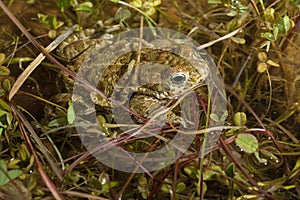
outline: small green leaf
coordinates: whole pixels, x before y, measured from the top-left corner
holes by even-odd
[[[109,0],[114,3],[119,3],[120,0]]]
[[[1,171],[0,172],[0,187],[5,185],[6,184],[10,182],[10,179],[14,179],[21,175],[23,172],[21,170],[17,169],[13,170],[11,170],[6,173],[8,174],[6,174]]]
[[[258,152],[254,152],[255,157],[258,161],[259,163],[263,163],[263,164],[267,162],[267,159],[263,158],[261,158]]]
[[[9,91],[10,91],[11,87],[11,84],[9,79],[5,79],[4,81],[3,79],[2,85],[4,90]]]
[[[48,16],[41,13],[38,13],[37,16],[38,20],[43,23],[46,23]]]
[[[220,173],[224,173],[223,172],[220,166],[214,165],[210,167],[210,169],[205,170],[203,177],[203,180],[207,181],[214,180],[218,177],[216,176],[219,176]],[[198,174],[200,174],[199,170],[198,169]],[[199,179],[199,176],[198,177]]]
[[[50,25],[55,29],[56,29],[55,26],[56,28],[58,21],[57,23],[57,19],[55,15],[50,15],[49,20]]]
[[[220,121],[223,122],[225,121],[228,116],[228,111],[225,111],[220,118]]]
[[[194,177],[195,175],[196,173],[197,175],[197,169],[193,166],[188,166],[184,168],[184,172],[190,177]]]
[[[279,158],[276,156],[270,151],[266,149],[261,149],[260,151],[261,155],[265,157],[269,157],[269,159],[275,161],[275,163],[277,159],[277,162]]]
[[[160,5],[161,4],[161,0],[154,0],[150,1],[147,2],[149,2],[151,6],[156,7]]]
[[[257,55],[258,60],[261,62],[266,62],[268,58],[267,54],[264,52],[259,52]]]
[[[88,1],[89,2],[85,2],[80,4],[79,5],[76,9],[75,7],[75,11],[83,12],[88,13],[92,13],[93,4],[92,3]]]
[[[143,4],[144,3],[140,0],[134,0],[130,2],[131,5],[137,8],[141,8]]]
[[[57,35],[57,31],[55,30],[49,30],[48,33],[48,37],[52,39],[55,39]]]
[[[62,21],[58,21],[56,15],[51,15],[49,16],[49,20],[48,22],[49,28],[56,30],[57,29],[63,25],[64,23]]]
[[[274,26],[273,29],[273,34],[275,39],[273,40],[276,40],[278,36],[279,30],[278,26]]]
[[[8,125],[10,126],[12,122],[13,118],[12,112],[11,114],[10,112],[6,114],[6,118],[7,124]]]
[[[258,73],[262,73],[266,71],[268,69],[268,65],[264,62],[260,62],[262,63],[258,63],[257,67],[257,71]]]
[[[0,169],[1,167],[0,174],[0,187],[4,185],[9,182],[9,180],[6,173],[7,173],[7,166],[4,160],[0,160]]]
[[[9,68],[8,68],[4,66],[0,66],[0,76],[7,76],[11,73],[10,72]]]
[[[222,1],[220,0],[208,0],[208,4],[222,4]]]
[[[142,175],[140,177],[139,175],[138,181],[138,185],[143,186],[147,185],[148,182],[146,177]]]
[[[279,66],[281,65],[276,62],[272,60],[267,60],[266,62],[267,64],[272,66],[275,67],[281,67]]]
[[[115,187],[119,185],[119,183],[115,181],[110,181],[110,186],[111,188]]]
[[[267,8],[265,11],[265,17],[266,21],[270,22],[274,21],[275,17],[274,18],[275,9],[273,8]]]
[[[163,184],[161,187],[161,191],[165,193],[170,193],[171,189],[172,191],[172,186],[167,184]]]
[[[300,158],[299,156],[291,172],[290,171],[291,176],[290,174],[290,179],[291,179],[296,176],[299,176],[300,162]]]
[[[107,126],[106,118],[104,116],[100,115],[98,115],[97,118],[98,125],[99,125],[101,129],[105,134],[107,136],[111,136],[112,134]]]
[[[101,191],[105,193],[109,191],[110,187],[111,186],[107,183],[105,184],[103,184],[101,190]]]
[[[214,113],[212,113],[211,112],[210,117],[213,121],[218,122],[220,121],[218,115]]]
[[[70,7],[73,1],[74,0],[57,0],[57,5],[60,9],[62,13],[63,12]]]
[[[67,123],[66,119],[63,117],[61,118],[57,118],[49,122],[47,126],[50,127],[56,127],[64,125],[68,124]]]
[[[0,89],[0,97],[4,96],[6,94],[6,90],[2,89]]]
[[[237,15],[237,12],[235,10],[231,10],[228,14],[227,12],[227,16],[228,16],[232,17]]]
[[[116,13],[114,18],[117,20],[119,20],[123,21],[129,18],[130,18],[131,14],[131,12],[127,9],[123,8],[119,8]]]
[[[19,166],[21,161],[20,159],[19,159],[14,159],[10,161],[7,166],[12,169],[17,169],[21,167]]]
[[[247,117],[245,113],[243,112],[238,112],[234,114],[234,124],[238,126],[242,126],[246,124],[247,120]]]
[[[7,172],[7,166],[4,160],[0,160],[0,168],[3,170],[0,170],[0,173],[2,173],[4,172],[2,171]]]
[[[0,110],[0,117],[1,117],[7,114],[7,112],[2,110]]]
[[[16,169],[8,171],[8,174],[11,179],[14,179],[18,177],[23,173],[22,170]]]
[[[5,61],[6,57],[7,56],[3,53],[0,53],[0,65]]]
[[[178,184],[177,182],[176,189],[176,193],[180,193],[184,192],[184,191],[186,188],[186,184],[183,182],[179,182]]]
[[[290,0],[291,4],[295,6],[300,7],[300,0]]]
[[[226,169],[225,172],[228,177],[234,178],[235,172],[235,164],[234,163],[230,163]]]
[[[284,33],[284,34],[288,32],[291,26],[290,20],[288,16],[286,14],[284,17],[279,19],[278,22],[278,24],[277,24],[280,31]]]
[[[242,133],[238,135],[235,141],[237,145],[241,148],[241,150],[245,151],[247,153],[253,153],[257,151],[258,149],[258,142],[256,138],[256,137],[251,134],[246,133]]]
[[[76,117],[73,105],[71,102],[68,103],[69,105],[67,112],[67,119],[69,124],[73,124],[75,120],[75,116]]]
[[[0,110],[9,111],[10,113],[11,110],[9,106],[6,102],[1,99],[0,100]]]
[[[275,41],[275,38],[273,34],[268,32],[267,32],[263,34],[263,37],[271,41]]]
[[[234,42],[238,44],[245,44],[246,42],[246,40],[244,38],[234,37],[229,38]]]
[[[21,144],[19,152],[20,157],[22,161],[26,161],[28,157],[28,153],[27,155],[28,152],[26,146],[23,144]]]

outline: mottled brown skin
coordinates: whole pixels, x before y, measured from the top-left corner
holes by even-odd
[[[111,44],[108,42],[97,41],[97,45],[93,46],[87,55],[82,54],[84,62],[80,65],[76,66],[72,66],[73,70],[77,71],[78,66],[80,67],[80,73],[84,78],[93,83],[108,97],[115,99],[124,105],[128,105],[131,111],[145,118],[153,117],[153,113],[172,99],[176,99],[202,85],[207,76],[209,68],[206,61],[193,49],[183,41],[176,42],[165,39],[156,40],[149,42],[135,38],[129,41],[125,39]],[[103,108],[110,108],[114,106],[111,101],[93,92],[89,93],[95,104]],[[142,119],[136,119],[137,122],[142,123]],[[192,58],[192,63],[188,60]],[[65,82],[70,82],[67,78]],[[137,48],[141,45],[141,49]]]

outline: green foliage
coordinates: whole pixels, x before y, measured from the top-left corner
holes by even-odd
[[[145,14],[150,16],[154,14],[156,11],[155,7],[159,6],[161,4],[161,0],[133,0],[128,4],[130,4],[135,7],[138,8],[139,8],[145,12]]]
[[[235,16],[239,15],[240,14],[248,12],[249,10],[248,6],[243,5],[240,1],[234,0],[232,0],[231,3],[230,7],[231,9],[229,13],[227,15],[232,17]]]
[[[246,152],[247,153],[253,153],[257,151],[258,149],[258,142],[256,138],[256,137],[251,134],[244,133],[240,133],[237,137],[235,141],[237,145],[241,148],[241,150]]]
[[[228,115],[228,112],[227,111],[224,113],[220,116],[219,116],[215,113],[211,113],[210,116],[211,119],[216,122],[224,122],[226,119]]]
[[[290,3],[294,6],[300,7],[300,0],[290,0]]]
[[[243,126],[245,125],[247,121],[247,117],[245,113],[243,112],[238,112],[234,114],[234,124],[238,126]]]
[[[236,172],[235,168],[235,164],[234,163],[230,163],[226,169],[225,171],[226,175],[232,178],[234,178],[235,174],[235,170]]]
[[[70,21],[70,20],[65,14],[65,13],[67,10],[71,10],[76,14],[77,22],[75,22],[81,26],[83,21],[89,21],[87,18],[87,16],[91,16],[93,14],[97,13],[97,11],[92,2],[90,1],[86,1],[80,2],[72,0],[57,0],[57,5],[60,10],[64,15],[66,22],[69,23]],[[89,22],[85,22],[87,23]]]
[[[13,127],[13,116],[11,112],[11,110],[9,106],[6,102],[1,99],[0,100],[0,136],[2,135],[3,131],[8,130],[15,130],[11,127]]]
[[[17,169],[9,170],[8,172],[7,166],[4,160],[1,159],[0,162],[0,187],[1,187],[5,185],[11,181],[12,180],[18,177],[23,173],[22,170]]]
[[[39,13],[37,15],[37,20],[44,25],[45,25],[46,28],[50,30],[52,29],[55,30],[62,26],[64,23],[61,21],[57,20],[57,19],[56,15],[50,15],[50,16]]]
[[[148,181],[146,177],[142,175],[140,175],[138,179],[138,186],[137,186],[139,191],[141,194],[143,198],[143,199],[147,199],[149,192]]]
[[[112,2],[127,6],[127,7],[132,8],[137,11],[144,16],[145,16],[146,22],[147,22],[149,27],[153,27],[154,23],[155,24],[157,23],[150,17],[155,14],[157,9],[156,8],[161,4],[161,0],[153,0],[155,1],[149,0],[134,0],[129,2],[129,3],[119,0],[111,0],[111,2]]]
[[[117,26],[129,30],[133,27],[139,27],[142,14],[148,26],[153,27],[157,21],[163,28],[170,28],[191,36],[200,44],[210,42],[231,33],[242,26],[241,31],[230,37],[207,48],[208,52],[213,56],[228,88],[228,113],[210,113],[210,122],[224,122],[224,126],[228,127],[232,125],[243,126],[247,125],[250,130],[232,129],[225,134],[220,131],[221,137],[233,155],[225,151],[225,145],[214,145],[209,149],[210,153],[201,158],[199,154],[203,139],[203,135],[197,135],[184,155],[178,159],[176,163],[158,171],[136,174],[117,172],[92,158],[82,159],[86,152],[78,135],[73,128],[75,117],[74,109],[71,103],[63,102],[61,107],[55,105],[55,110],[40,122],[33,117],[29,120],[35,130],[40,133],[41,142],[47,146],[47,150],[54,156],[55,164],[63,170],[70,163],[75,163],[71,172],[67,173],[64,180],[60,184],[60,190],[65,191],[72,189],[75,193],[93,195],[102,198],[113,199],[112,193],[124,191],[118,195],[125,199],[150,199],[151,193],[154,199],[161,198],[161,195],[177,199],[213,199],[217,198],[230,199],[263,199],[256,187],[251,187],[249,180],[238,167],[238,161],[261,188],[279,199],[298,198],[297,183],[300,172],[300,159],[294,156],[299,156],[298,127],[300,121],[299,108],[299,96],[297,92],[299,81],[298,58],[293,59],[284,49],[285,43],[293,47],[295,52],[299,49],[296,42],[292,40],[297,37],[297,32],[292,30],[299,25],[296,20],[299,14],[300,0],[281,1],[238,0],[178,1],[142,0],[108,0],[102,1],[74,0],[55,0],[56,4],[52,2],[51,11],[38,9],[35,13],[39,22],[44,25],[39,29],[47,29],[53,38],[66,23],[68,27],[78,23],[82,30],[95,28],[95,21],[102,20],[101,28],[115,32]],[[37,174],[35,162],[27,149],[10,106],[4,99],[14,83],[10,79],[10,71],[25,58],[18,59],[4,56],[12,54],[12,48],[7,48],[6,52],[0,54],[0,74],[1,78],[0,91],[0,131],[0,146],[3,158],[0,162],[0,187],[12,185],[9,180],[18,178],[14,184],[24,182],[24,186],[37,199],[53,198]],[[88,124],[87,130],[95,134],[103,134],[115,144],[125,149],[140,152],[147,152],[164,142],[161,138],[168,140],[173,137],[176,129],[165,129],[158,137],[137,139],[132,137],[128,140],[118,131],[127,125],[114,126],[114,118],[108,109],[98,109],[97,114],[97,122],[103,133],[96,132],[94,127]],[[37,145],[33,145],[42,164],[42,168],[51,180],[58,180],[49,166],[44,160],[44,156]],[[256,111],[269,132],[261,129],[247,106]],[[283,152],[278,149],[271,139],[266,136],[270,132],[283,147]],[[176,151],[170,151],[160,160],[176,155]],[[12,42],[17,50],[22,44],[17,39]],[[237,79],[238,84],[231,89],[233,79]],[[28,28],[35,34],[36,27],[30,27],[28,22]],[[199,123],[201,129],[205,128],[201,119]],[[55,84],[49,88],[60,90]],[[86,136],[86,141],[92,140],[93,137]],[[25,55],[22,47],[18,53]],[[39,91],[44,96],[44,86]],[[219,99],[213,99],[212,104],[217,103]],[[202,161],[203,167],[200,172],[199,165]],[[149,162],[150,157],[145,157],[145,162]],[[232,90],[241,95],[233,95]],[[283,115],[281,110],[289,112]],[[289,164],[284,166],[282,160]],[[93,16],[96,20],[89,21]],[[237,77],[240,70],[241,77]],[[32,167],[34,173],[29,172]],[[34,2],[30,1],[31,8]],[[270,107],[264,108],[268,103]],[[288,68],[284,63],[289,63]],[[72,61],[77,62],[76,57]],[[78,155],[84,155],[80,159]]]
[[[11,89],[11,79],[6,78],[2,80],[0,88],[0,97],[2,97],[8,94]],[[10,72],[11,71],[7,71],[9,75]],[[2,75],[5,76],[7,75]]]
[[[243,1],[233,0],[228,1],[224,0],[207,0],[208,4],[222,4],[230,9],[230,10],[227,14],[227,16],[233,17],[241,14],[244,13],[248,12],[249,10],[248,6],[245,5],[241,2]]]
[[[58,7],[59,7],[61,12],[63,12],[67,9],[70,8],[74,1],[72,0],[57,0],[56,2]]]
[[[267,9],[265,13],[265,22],[267,26],[268,31],[263,33],[262,32],[262,37],[268,40],[260,46],[262,47],[266,46],[266,51],[268,52],[272,41],[273,42],[274,42],[278,40],[279,36],[286,35],[291,29],[294,25],[294,22],[286,15],[285,15],[282,17],[278,16],[276,20],[275,13],[274,9],[270,8],[271,9]]]
[[[4,66],[0,66],[0,76],[7,76],[11,73],[10,72],[9,68],[8,68]]]
[[[208,4],[222,4],[222,0],[208,0],[208,2],[207,0]]]
[[[57,0],[57,5],[59,8],[61,12],[65,12],[67,9],[72,8],[76,12],[82,12],[91,14],[92,13],[94,8],[93,7],[93,3],[89,1],[85,1],[81,3],[76,2],[78,1],[70,0]]]
[[[84,2],[76,6],[74,9],[76,12],[83,12],[91,14],[93,11],[93,4],[91,2],[87,1],[88,2]]]

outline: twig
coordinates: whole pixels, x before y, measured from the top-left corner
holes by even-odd
[[[248,56],[248,53],[239,48],[240,47],[235,46],[231,43],[225,40],[219,40],[220,36],[214,32],[215,31],[210,30],[204,26],[203,26],[199,24],[193,20],[185,16],[180,13],[176,12],[175,14],[182,18],[183,19],[187,21],[196,27],[211,35],[211,36],[215,38],[219,41],[223,41],[226,45],[234,49],[238,49],[236,50],[241,54],[245,56]],[[249,21],[241,27],[239,28],[243,28],[249,24],[252,20]]]
[[[45,58],[45,57],[41,52],[30,64],[22,73],[17,79],[9,93],[8,99],[11,100],[13,97],[17,92],[25,81],[30,75]],[[73,33],[73,32],[77,27],[77,25],[75,25],[58,37],[45,48],[45,49],[47,52],[51,52],[53,50],[63,41],[71,34]]]
[[[242,26],[234,31],[231,32],[221,37],[217,38],[217,39],[201,45],[196,48],[199,50],[200,50],[208,47],[213,45],[214,44],[223,40],[225,40],[232,37],[242,30],[247,25],[250,23],[248,22]]]
[[[235,88],[242,74],[242,73],[246,67],[249,62],[251,57],[252,57],[253,51],[253,49],[252,49],[249,54],[247,58],[239,72],[235,79],[233,84],[232,85],[233,88]]]
[[[61,195],[59,189],[58,191],[57,187],[51,180],[47,175],[43,169],[43,167],[40,162],[38,157],[33,146],[29,137],[24,126],[24,123],[26,127],[30,132],[30,127],[31,127],[25,117],[14,105],[10,104],[10,106],[12,110],[17,117],[17,121],[18,120],[21,132],[31,152],[34,157],[35,161],[37,165],[37,169],[41,177],[46,185],[49,189],[53,196],[56,200],[64,200],[63,196]]]

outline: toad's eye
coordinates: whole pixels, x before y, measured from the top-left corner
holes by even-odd
[[[178,85],[184,84],[187,80],[188,79],[188,75],[187,74],[182,72],[177,72],[179,73],[172,74],[170,77],[171,84],[172,83]]]

